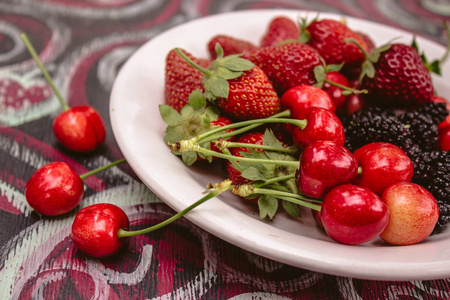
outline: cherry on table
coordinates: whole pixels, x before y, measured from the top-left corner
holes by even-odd
[[[58,161],[47,164],[37,170],[30,178],[27,183],[25,191],[26,200],[34,210],[44,215],[53,216],[64,214],[74,209],[82,199],[84,191],[84,186],[82,180],[75,170],[66,163]]]
[[[121,159],[104,166],[100,167],[81,175],[77,174],[73,168],[65,162],[57,161],[49,163],[39,168],[30,178],[27,183],[25,190],[25,197],[30,206],[36,211],[41,214],[49,216],[55,216],[64,214],[69,212],[79,205],[84,193],[84,188],[83,179],[116,165],[126,161]]]
[[[71,238],[79,250],[90,256],[101,258],[112,255],[119,251],[127,239],[118,236],[119,230],[129,230],[129,219],[122,209],[115,205],[107,203],[101,203],[86,207],[78,212],[72,224]]]
[[[27,48],[52,89],[64,110],[64,112],[57,116],[54,120],[52,128],[55,136],[59,142],[69,149],[80,152],[88,152],[95,149],[104,142],[106,136],[106,132],[103,120],[97,110],[88,105],[78,106],[70,108],[62,97],[42,63],[37,53],[25,34],[20,35]]]

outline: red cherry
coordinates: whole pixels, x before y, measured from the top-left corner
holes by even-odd
[[[74,151],[81,152],[88,152],[93,150],[103,143],[106,135],[105,127],[102,119],[99,113],[92,106],[76,106],[65,111],[55,118],[53,124],[53,130],[56,137],[64,146]]]
[[[324,198],[321,211],[321,219],[326,232],[334,240],[340,243],[353,245],[367,242],[372,240],[380,235],[388,224],[390,214],[386,205],[382,202],[381,198],[367,188],[349,184],[341,185],[331,190]]]
[[[424,188],[416,184],[408,182],[400,182],[390,186],[383,192],[382,199],[386,204],[390,212],[390,220],[387,226],[380,236],[384,240],[389,243],[397,245],[409,245],[419,243],[428,237],[434,229],[439,217],[439,208],[434,196]]]
[[[65,162],[52,162],[38,169],[30,178],[26,186],[25,193],[26,199],[30,206],[38,212],[45,215],[54,216],[64,214],[75,208],[81,200],[84,192],[84,185],[79,175]]]
[[[122,209],[112,204],[104,203],[100,203],[89,206],[82,209],[77,214],[72,225],[71,237],[76,247],[87,255],[100,258],[112,255],[118,252],[125,242],[126,238],[119,238],[119,229],[129,230],[129,219]]]
[[[344,129],[342,124],[338,117],[332,112],[326,109],[318,107],[310,107],[305,109],[299,114],[298,119],[302,120],[303,119],[307,121],[307,124],[303,130],[298,127],[294,127],[293,137],[293,141],[299,148],[303,149],[312,142],[318,140],[325,140],[332,141],[339,145],[344,145],[345,137]]]
[[[444,128],[439,134],[439,146],[442,151],[446,151],[446,152],[450,151],[450,127],[446,127],[448,128]]]
[[[402,181],[411,181],[413,174],[413,166],[410,158],[405,153],[405,152],[393,144],[381,142],[376,142],[365,145],[354,152],[354,155],[358,162],[361,169],[360,174],[353,183],[368,188],[380,196],[387,187],[395,183]]]
[[[321,107],[330,111],[335,112],[335,106],[333,101],[327,93],[323,90],[317,87],[308,85],[299,85],[301,86],[296,86],[289,89],[283,94],[280,100],[282,105],[287,108],[291,110],[291,117],[297,119],[302,110],[309,107]]]
[[[360,94],[351,94],[348,98],[345,106],[343,114],[349,116],[358,111],[366,107],[367,105],[365,101],[361,96]]]
[[[356,177],[358,169],[358,163],[349,150],[342,146],[330,141],[314,141],[306,147],[302,153],[300,161],[300,168],[296,175],[296,182],[297,186],[302,193],[308,196],[316,198],[322,198],[328,191],[337,186],[342,184],[349,183]]]
[[[322,88],[331,98],[335,106],[335,110],[336,114],[340,114],[344,107],[348,98],[348,95],[344,95],[341,88],[335,86],[325,81]],[[342,74],[338,72],[328,72],[325,76],[325,80],[333,82],[350,88],[350,84],[347,78]]]

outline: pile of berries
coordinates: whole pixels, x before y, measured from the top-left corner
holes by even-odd
[[[317,222],[333,240],[346,244],[361,244],[378,237],[391,244],[406,245],[421,242],[431,234],[440,232],[450,220],[449,167],[450,105],[444,98],[436,96],[430,73],[440,62],[427,63],[415,44],[390,43],[376,47],[368,34],[352,30],[344,23],[329,19],[296,22],[280,15],[269,23],[258,44],[226,35],[213,36],[206,45],[210,55],[206,58],[195,57],[188,49],[173,48],[166,57],[165,105],[160,105],[161,116],[167,125],[165,140],[175,155],[180,155],[186,166],[222,158],[234,193],[258,206],[261,218],[273,218],[281,205],[291,216],[300,216],[300,206],[310,209]]]
[[[419,243],[433,233],[440,233],[450,221],[450,126],[449,101],[435,94],[430,72],[440,61],[429,64],[419,52],[414,41],[411,45],[394,43],[376,47],[368,34],[352,30],[344,23],[329,19],[296,22],[284,16],[279,16],[270,21],[258,45],[226,35],[216,35],[206,45],[211,57],[197,58],[186,49],[174,48],[167,54],[165,74],[165,104],[159,106],[160,114],[167,126],[164,138],[175,155],[179,155],[187,166],[221,159],[229,177],[222,182],[209,184],[207,195],[166,221],[139,231],[129,231],[129,219],[120,207],[105,203],[88,206],[78,212],[73,223],[71,237],[78,249],[91,256],[102,257],[116,253],[128,237],[153,231],[174,221],[209,199],[229,190],[259,209],[260,218],[274,218],[280,206],[291,216],[300,217],[302,208],[310,210],[318,224],[334,241],[346,244],[361,244],[379,237],[389,244],[406,245]],[[83,195],[83,178],[123,162],[119,161],[80,176],[65,163],[55,162],[41,167],[30,179],[26,188],[26,197],[31,206],[41,214],[56,215],[67,213],[77,206]],[[94,110],[71,110],[67,107],[66,118],[56,119],[55,136],[67,147],[75,151],[91,151],[104,141],[103,123]],[[63,135],[75,117],[80,139]],[[86,126],[88,119],[98,126]]]

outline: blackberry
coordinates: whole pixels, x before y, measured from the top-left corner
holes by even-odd
[[[441,232],[446,224],[450,222],[450,152],[440,151],[432,151],[428,152],[421,152],[413,161],[414,173],[411,181],[420,185],[427,189],[435,198],[438,204],[440,213],[438,222],[435,227],[433,233]]]
[[[369,143],[376,142],[388,142],[401,147],[404,143],[409,133],[395,115],[395,112],[390,110],[384,110],[378,107],[372,106],[354,113],[347,120],[343,120],[344,130],[345,130],[346,142],[345,146],[351,151],[353,151]]]
[[[439,125],[438,124],[444,121],[450,112],[446,107],[446,103],[438,102],[429,102],[417,108],[416,112],[417,112],[422,115],[423,115],[432,120],[433,124]]]

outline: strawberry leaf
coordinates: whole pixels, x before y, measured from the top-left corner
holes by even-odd
[[[189,96],[189,105],[195,110],[200,110],[205,108],[206,106],[206,100],[203,95],[202,91],[198,89],[195,89]]]
[[[301,213],[298,205],[288,201],[282,200],[282,206],[283,208],[290,216],[295,217],[301,217]]]
[[[197,160],[197,153],[193,151],[186,151],[188,152],[184,152],[181,154],[182,160],[187,166],[190,166],[194,164]]]
[[[264,195],[259,198],[258,203],[259,210],[260,214],[260,219],[264,219],[264,218],[268,217],[272,219],[276,213],[278,208],[278,201],[275,197],[267,195]]]
[[[175,126],[181,123],[181,116],[178,111],[177,111],[172,107],[168,105],[159,105],[159,108],[160,114],[163,120],[167,125],[171,126]]]

